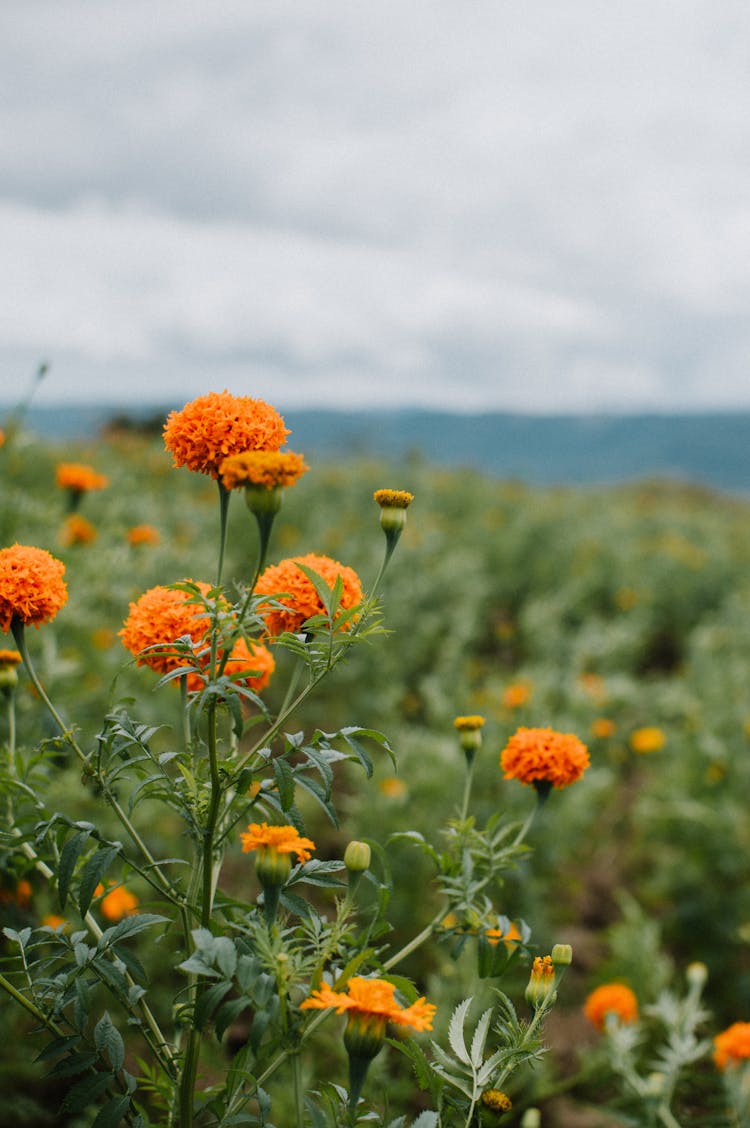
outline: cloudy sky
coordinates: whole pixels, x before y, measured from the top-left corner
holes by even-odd
[[[746,0],[429,0],[301,0],[101,3],[94,0],[2,0],[0,27],[0,400],[12,403],[41,360],[52,363],[36,402],[180,403],[211,389],[262,397],[281,407],[422,404],[457,409],[576,410],[750,408],[750,6]]]

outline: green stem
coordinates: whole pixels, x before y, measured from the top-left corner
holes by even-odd
[[[467,757],[467,761],[466,772],[460,818],[461,822],[465,821],[467,817],[473,780],[475,758],[472,754],[471,758]]]
[[[413,938],[396,953],[382,964],[383,970],[386,971],[395,966],[428,940],[445,915],[445,906],[443,906],[425,928]]]
[[[27,672],[40,697],[56,723],[62,736],[72,748],[82,763],[87,763],[87,758],[58,713],[47,694],[38,677],[30,657],[26,643],[24,623],[18,618],[14,616],[11,623],[11,630]]]
[[[0,987],[32,1016],[33,1016],[38,1023],[46,1028],[57,1037],[62,1036],[64,1032],[54,1021],[49,1018],[30,1000],[15,988],[14,986],[4,975],[0,974]]]
[[[217,481],[219,493],[220,511],[220,538],[217,577],[217,587],[221,585],[224,559],[227,535],[227,524],[229,501],[231,496],[231,492],[225,488],[220,478]]]
[[[297,1128],[304,1128],[304,1092],[302,1084],[301,1059],[299,1051],[291,1053],[291,1063],[293,1079],[296,1117],[296,1124]]]

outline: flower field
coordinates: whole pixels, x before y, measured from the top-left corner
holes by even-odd
[[[295,447],[278,414],[209,396],[171,417],[164,436],[117,430],[90,444],[55,446],[10,429],[0,450],[0,806],[1,1024],[4,1041],[0,1125],[263,1125],[287,1128],[369,1124],[392,1128],[750,1125],[750,503],[675,483],[654,482],[604,489],[540,489],[407,459],[320,466]]]

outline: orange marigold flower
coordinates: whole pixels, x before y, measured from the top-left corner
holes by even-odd
[[[88,544],[94,542],[98,535],[95,526],[83,516],[73,513],[67,517],[60,533],[60,541],[63,546],[68,546],[76,544]]]
[[[602,985],[589,994],[584,1004],[584,1012],[589,1021],[600,1030],[605,1030],[606,1016],[611,1013],[615,1014],[622,1023],[632,1023],[638,1020],[638,1004],[634,992],[625,984],[615,982]]]
[[[17,882],[14,898],[17,905],[22,908],[30,906],[33,890],[30,882],[26,879],[22,879]]]
[[[404,797],[407,793],[407,785],[400,779],[393,776],[388,776],[379,781],[378,786],[381,793],[386,797],[392,799],[396,799]]]
[[[102,898],[99,906],[103,916],[109,921],[113,923],[137,912],[138,900],[125,886],[116,886]],[[100,896],[105,893],[105,888],[100,882],[95,889],[95,896]]]
[[[666,742],[666,737],[664,733],[660,728],[653,726],[646,726],[632,731],[629,742],[632,750],[639,754],[647,754],[659,751],[663,748]]]
[[[519,708],[528,702],[531,697],[531,688],[527,683],[519,682],[508,684],[502,693],[501,702],[503,707],[511,709]]]
[[[225,667],[224,672],[228,675],[243,675],[234,679],[245,683],[249,688],[258,693],[268,685],[271,676],[275,669],[275,661],[269,650],[262,644],[253,642],[249,644],[242,638],[235,643]]]
[[[41,625],[52,620],[67,601],[68,593],[63,577],[65,570],[64,564],[44,549],[16,544],[0,551],[0,630],[8,631],[14,618],[25,624]]]
[[[522,935],[518,928],[514,922],[510,922],[508,929],[504,932],[500,927],[495,927],[485,930],[484,935],[488,941],[493,947],[498,945],[501,940],[510,952],[522,941]]]
[[[172,411],[166,421],[163,434],[165,446],[172,453],[174,466],[186,466],[191,470],[218,478],[220,466],[228,456],[251,450],[277,451],[283,444],[289,432],[280,414],[265,401],[244,396],[235,396],[226,391],[219,393],[211,392],[190,402],[180,411]]]
[[[54,914],[47,914],[41,918],[41,925],[57,930],[61,926],[67,926],[68,923],[64,917]]]
[[[98,473],[90,466],[78,463],[59,463],[56,469],[56,481],[58,486],[79,493],[106,488],[109,484],[108,477]]]
[[[134,547],[145,545],[155,545],[159,543],[160,539],[160,535],[157,529],[153,525],[147,524],[141,524],[132,527],[128,530],[126,535],[128,543]]]
[[[742,1061],[750,1058],[750,1022],[736,1022],[714,1037],[714,1052],[713,1056],[716,1066],[723,1071],[729,1066],[736,1066]]]
[[[340,608],[347,610],[358,605],[362,599],[362,590],[359,578],[354,570],[326,556],[311,553],[303,556],[287,559],[276,565],[268,567],[259,578],[255,588],[256,594],[279,597],[282,608],[269,608],[265,613],[266,624],[269,634],[274,636],[286,631],[296,633],[310,617],[324,613],[323,604],[311,581],[298,565],[302,565],[317,573],[332,588],[339,576],[343,586]]]
[[[206,610],[202,604],[193,600],[187,592],[159,585],[148,590],[135,602],[131,602],[129,614],[119,634],[125,647],[138,658],[138,665],[146,665],[159,673],[164,674],[185,665],[185,656],[169,650],[178,638],[189,636],[197,646],[204,638],[208,625]],[[197,583],[198,589],[204,597],[211,588],[208,583]]]
[[[608,718],[602,717],[595,719],[591,725],[591,732],[593,736],[599,739],[605,739],[615,734],[616,728],[615,722]]]
[[[502,753],[500,762],[506,779],[517,779],[524,784],[539,785],[546,784],[561,789],[577,781],[589,765],[589,755],[585,746],[574,734],[562,734],[550,728],[529,728],[521,727],[510,739]]]
[[[219,469],[223,485],[228,489],[240,488],[247,486],[259,486],[270,490],[281,487],[286,488],[296,483],[309,468],[300,454],[275,450],[252,450],[232,455],[222,462]]]
[[[395,986],[386,979],[355,977],[348,982],[347,993],[336,992],[326,983],[301,1004],[301,1009],[324,1009],[335,1008],[338,1015],[347,1012],[352,1016],[380,1021],[384,1027],[386,1021],[420,1031],[431,1030],[436,1007],[426,1002],[423,996],[408,1007],[402,1007],[395,998]]]
[[[311,851],[315,849],[315,843],[308,838],[300,836],[296,828],[290,825],[272,826],[264,822],[263,824],[253,823],[249,825],[247,831],[241,834],[243,852],[262,850],[277,854],[296,854],[298,862],[307,862],[311,856]]]

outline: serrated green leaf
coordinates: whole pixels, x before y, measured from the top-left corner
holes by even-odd
[[[109,1064],[115,1072],[119,1071],[124,1063],[125,1050],[122,1037],[112,1022],[109,1014],[105,1012],[94,1028],[94,1043],[100,1054],[106,1054]]]
[[[73,1113],[81,1112],[97,1099],[114,1081],[114,1075],[110,1072],[104,1072],[85,1077],[71,1087],[61,1105],[62,1110]]]
[[[282,810],[286,812],[291,808],[294,802],[295,790],[295,779],[292,769],[285,759],[277,758],[273,762],[273,770]]]
[[[197,1029],[202,1030],[211,1017],[216,1008],[232,987],[232,982],[225,980],[212,985],[201,992],[195,1006],[195,1025]]]
[[[57,878],[59,899],[61,908],[64,909],[66,904],[71,880],[78,860],[87,843],[93,829],[93,827],[81,830],[66,841],[60,855]]]
[[[138,913],[125,918],[104,932],[98,942],[99,949],[103,949],[135,935],[156,924],[168,922],[168,918],[158,914]]]
[[[450,1046],[457,1058],[465,1064],[470,1065],[470,1057],[465,1045],[463,1031],[466,1016],[473,1000],[471,996],[461,1002],[455,1009],[451,1018],[448,1031],[448,1037]]]
[[[131,1100],[130,1094],[125,1094],[109,1101],[102,1107],[90,1128],[116,1128],[120,1125],[126,1114],[130,1106]]]
[[[248,1006],[248,1000],[241,998],[235,998],[224,1003],[219,1009],[215,1017],[214,1024],[217,1039],[221,1040],[226,1030],[234,1021]]]
[[[88,911],[96,888],[111,864],[120,852],[119,846],[107,846],[99,849],[88,861],[82,871],[78,898],[79,910],[83,918]]]
[[[98,1061],[98,1054],[93,1051],[81,1051],[68,1055],[54,1066],[46,1076],[53,1078],[60,1078],[70,1076],[75,1076],[91,1068]],[[78,1037],[74,1035],[75,1041],[81,1041]]]
[[[472,1040],[470,1055],[472,1065],[475,1069],[479,1069],[482,1064],[489,1026],[492,1016],[492,1009],[490,1008],[484,1012],[476,1026]]]

